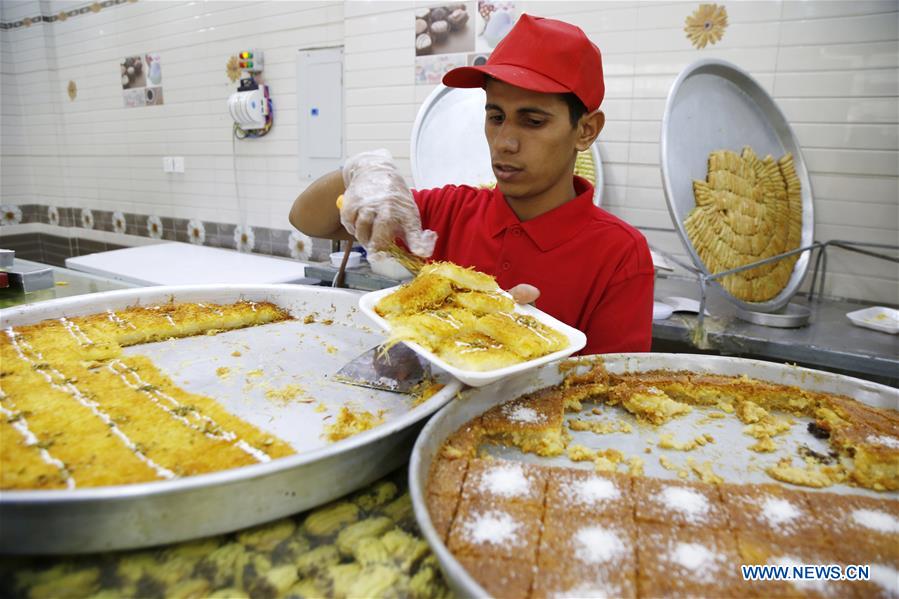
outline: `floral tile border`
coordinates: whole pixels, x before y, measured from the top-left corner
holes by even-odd
[[[87,14],[94,14],[99,12],[105,8],[123,4],[136,2],[137,0],[99,0],[74,9],[62,11],[54,15],[48,15],[40,14],[32,17],[28,17],[12,22],[0,22],[0,30],[16,29],[22,27],[29,27],[35,24],[42,23],[52,23],[60,21],[65,21],[69,18],[80,16]]]
[[[41,204],[0,205],[0,226],[33,223],[49,224],[61,227],[100,231],[171,241],[175,241],[307,261],[326,261],[331,251],[331,240],[311,238],[297,231],[264,227],[243,227],[233,224],[114,211],[82,209],[74,207],[59,207]]]

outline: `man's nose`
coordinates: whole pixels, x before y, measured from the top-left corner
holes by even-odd
[[[518,136],[514,128],[507,123],[504,123],[498,132],[496,138],[496,146],[498,150],[507,153],[516,153],[519,149],[519,143]]]

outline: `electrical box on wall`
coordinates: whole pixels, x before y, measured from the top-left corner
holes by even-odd
[[[300,178],[313,179],[339,167],[343,157],[343,48],[325,48],[321,49],[299,50],[297,59],[298,165]]]

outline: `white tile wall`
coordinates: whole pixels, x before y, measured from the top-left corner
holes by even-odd
[[[284,227],[291,200],[307,184],[296,175],[295,52],[304,47],[343,45],[345,50],[345,153],[380,147],[391,149],[402,171],[409,176],[409,137],[418,106],[433,88],[413,85],[412,10],[424,1],[244,2],[223,1],[153,2],[143,0],[66,21],[4,31],[0,35],[0,117],[2,121],[2,202],[7,203],[45,203],[137,212]],[[524,1],[518,4],[533,14],[565,19],[582,27],[604,52],[607,94],[603,106],[608,120],[598,145],[605,165],[604,205],[639,227],[672,228],[660,182],[658,140],[667,90],[679,71],[697,58],[716,57],[732,61],[752,73],[775,98],[800,139],[815,193],[817,238],[898,243],[899,227],[899,0],[725,1],[730,23],[721,43],[695,51],[682,31],[684,19],[699,2]],[[224,74],[226,57],[249,45],[266,50],[266,81],[271,85],[276,108],[276,126],[266,139],[238,143],[234,154],[224,102],[233,87]],[[860,255],[832,252],[829,294],[899,303],[899,268]],[[162,54],[165,106],[124,110],[115,65],[126,55],[151,51]],[[0,5],[4,23],[49,10],[49,15],[84,3],[29,0],[4,0]],[[646,230],[652,245],[683,254],[680,242],[672,232]],[[185,156],[187,168],[183,176],[162,173],[161,156]],[[78,83],[78,100],[69,102],[65,90],[70,78]]]

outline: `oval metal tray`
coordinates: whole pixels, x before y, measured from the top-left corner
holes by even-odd
[[[410,491],[417,522],[439,561],[448,583],[457,595],[465,597],[484,597],[488,594],[467,572],[444,544],[432,524],[425,500],[427,480],[431,465],[445,439],[462,425],[496,405],[542,387],[555,384],[563,380],[556,364],[550,364],[521,376],[508,378],[491,385],[464,392],[462,400],[452,403],[428,421],[416,441],[409,467]],[[739,358],[682,354],[649,353],[645,354],[611,354],[604,356],[606,369],[611,373],[640,372],[660,369],[680,370],[738,376],[743,375],[776,383],[799,386],[806,389],[846,395],[873,406],[895,408],[899,405],[899,390],[855,378],[787,365]],[[828,489],[833,492],[848,492],[851,488],[842,485]],[[733,447],[726,438],[718,438],[719,447]],[[633,447],[632,455],[642,454],[642,442]],[[664,477],[671,478],[676,474],[658,468]],[[852,488],[853,493],[874,493]],[[546,464],[562,465],[551,458]],[[777,483],[762,474],[765,482]],[[655,476],[648,462],[647,473]],[[739,437],[742,424],[734,429]],[[525,454],[534,461],[543,459]],[[626,452],[632,448],[615,446]],[[673,421],[676,427],[680,420]]]
[[[744,146],[750,146],[760,158],[768,154],[778,158],[789,152],[793,154],[795,169],[801,183],[802,213],[801,247],[809,246],[814,240],[814,221],[812,188],[799,143],[788,122],[772,98],[751,75],[729,62],[717,59],[704,59],[689,65],[676,79],[669,92],[662,121],[660,150],[663,185],[669,211],[682,242],[699,270],[711,275],[687,236],[683,222],[695,205],[692,180],[706,180],[709,154],[714,150],[727,149],[740,153]],[[800,256],[784,289],[772,299],[764,302],[747,302],[736,298],[715,281],[714,288],[736,305],[746,311],[769,312],[782,308],[799,289],[809,265],[809,252],[803,252]]]
[[[0,327],[19,326],[48,319],[170,301],[224,303],[242,300],[271,301],[290,311],[299,320],[126,348],[126,353],[146,354],[179,385],[190,391],[214,397],[232,413],[291,443],[298,453],[271,462],[167,481],[69,490],[0,491],[0,554],[48,554],[81,553],[164,544],[236,530],[308,509],[344,495],[380,477],[403,464],[423,420],[451,399],[462,385],[444,374],[446,387],[425,402],[410,409],[407,396],[346,385],[324,379],[353,357],[383,340],[357,309],[358,292],[297,285],[201,285],[129,289],[63,299],[0,311]],[[266,399],[264,388],[248,389],[242,378],[229,385],[217,379],[216,364],[228,364],[236,371],[261,369],[272,381],[299,382],[332,412],[348,402],[363,409],[387,408],[384,424],[331,445],[319,438],[325,414],[314,411],[315,405]],[[335,322],[306,330],[302,318],[312,313]],[[235,346],[244,348],[241,359],[232,357]]]
[[[476,187],[495,182],[489,149],[484,133],[484,127],[486,95],[482,88],[452,88],[439,84],[423,103],[419,110],[413,127],[411,139],[411,166],[414,185],[421,189],[436,188],[451,184],[464,184]],[[589,148],[594,161],[596,176],[594,203],[599,207],[604,183],[602,164],[597,141]]]

